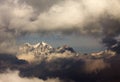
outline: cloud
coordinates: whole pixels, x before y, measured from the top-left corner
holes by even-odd
[[[33,7],[41,12],[48,10],[49,8],[55,4],[59,3],[60,1],[64,1],[62,0],[50,0],[52,1],[46,0],[33,0],[35,1],[31,0],[20,0],[20,2],[24,2],[24,1]]]
[[[35,62],[39,60],[40,62],[40,59],[37,60],[35,56],[32,54],[21,54],[16,57],[19,59],[20,59],[28,61],[30,63]]]
[[[28,16],[29,14],[28,13],[30,12],[30,8],[25,6],[23,3],[20,7],[20,5],[16,0],[7,0],[3,2],[0,6],[0,13],[1,11],[0,16],[0,52],[2,53],[6,52],[4,53],[15,53],[17,51],[16,48],[16,37],[19,36],[20,32],[17,32],[17,30],[21,29],[18,27],[22,27],[22,25],[23,21],[27,19],[29,16]],[[15,27],[17,29],[11,29]],[[27,18],[26,16],[27,14]]]
[[[39,63],[45,60],[46,62],[53,61],[57,59],[61,58],[65,59],[63,58],[71,58],[75,56],[75,53],[68,52],[60,53],[48,53],[48,55],[43,54],[39,55],[35,55],[35,53],[34,52],[30,52],[28,53],[24,53],[26,54],[22,53],[17,55],[17,58],[20,59],[28,61],[30,63],[39,62]]]
[[[101,59],[97,59],[99,60],[87,60],[85,65],[85,69],[87,73],[96,72],[96,73],[108,67],[108,69],[110,65],[108,65],[110,64],[105,62]]]
[[[119,15],[115,14],[115,12],[118,13],[120,13],[116,10],[119,9],[119,2],[118,0],[114,1],[112,0],[112,2],[107,0],[100,0],[102,1],[96,0],[65,0],[60,2],[56,4],[55,4],[49,8],[50,9],[46,11],[41,13],[38,15],[38,19],[32,23],[31,22],[31,27],[33,24],[33,27],[37,30],[46,30],[50,31],[55,30],[63,31],[65,30],[67,32],[69,30],[75,31],[75,29],[78,29],[80,33],[101,33],[102,31],[102,26],[105,30],[106,26],[104,26],[98,21],[102,20],[100,19],[106,17],[108,15],[110,16],[107,18],[112,18],[117,20],[119,17]],[[112,12],[110,11],[113,10],[115,9],[114,13]],[[118,5],[113,7],[112,7],[113,5]],[[38,27],[40,28],[35,28]],[[103,20],[105,19],[101,19]]]
[[[100,72],[106,69],[109,69],[110,67],[110,63],[106,62],[105,60],[101,58],[99,59],[95,58],[95,59],[88,56],[90,55],[84,55],[80,54],[78,55],[73,53],[67,52],[62,53],[64,54],[60,53],[53,53],[46,56],[42,55],[41,55],[39,59],[39,57],[35,57],[35,55],[33,54],[31,55],[34,55],[34,60],[32,61],[30,61],[25,58],[22,59],[25,60],[29,62],[30,65],[30,66],[21,71],[21,75],[27,77],[34,76],[39,77],[45,79],[48,77],[52,77],[54,78],[58,77],[65,80],[72,80],[76,82],[76,81],[80,81],[81,80],[86,82],[86,80],[82,78],[90,78],[88,79],[92,80],[92,78],[87,76],[87,74],[91,74],[89,75],[95,74],[94,78],[96,78],[97,74],[102,73]],[[26,54],[26,56],[29,56],[29,54]],[[45,57],[43,58],[41,60],[41,57]],[[30,70],[32,71],[27,71]]]
[[[2,71],[2,73],[6,71],[6,69],[12,69],[10,70],[19,69],[23,68],[23,67],[28,65],[28,62],[23,60],[19,60],[14,56],[16,55],[10,54],[0,54],[0,74]]]
[[[37,8],[32,5],[27,4],[32,1],[24,1],[20,3],[20,1],[18,0],[8,0],[10,1],[5,1],[3,5],[1,3],[0,10],[1,11],[2,11],[1,15],[0,15],[2,23],[0,25],[5,26],[9,29],[11,30],[15,30],[16,33],[27,31],[25,32],[29,32],[48,31],[56,31],[54,30],[62,31],[67,30],[80,29],[78,30],[82,33],[93,32],[98,33],[102,31],[101,24],[99,24],[99,21],[101,17],[105,18],[105,15],[109,15],[111,19],[112,18],[117,19],[119,18],[119,11],[116,11],[120,8],[119,5],[120,4],[119,0],[114,1],[102,0],[101,1],[97,0],[68,0],[60,1],[56,3],[53,1],[54,3],[47,9],[44,10],[46,11],[40,12],[41,11],[34,9]],[[89,24],[93,24],[97,27],[89,27],[86,25],[91,25]],[[46,2],[47,5],[48,3],[48,1],[44,1]],[[113,10],[114,10],[114,12],[110,11]]]
[[[0,74],[0,82],[7,82],[5,81],[10,82],[62,82],[64,81],[60,81],[58,78],[52,79],[43,80],[38,78],[28,78],[24,77],[24,78],[19,76],[19,71],[7,71],[6,73]]]
[[[44,82],[54,81],[63,82],[77,82],[81,81],[88,82],[94,82],[101,80],[100,82],[106,82],[106,81],[110,82],[114,81],[113,82],[117,80],[115,77],[119,77],[120,75],[119,65],[120,65],[119,61],[120,61],[119,55],[117,54],[111,57],[107,57],[111,54],[108,54],[108,56],[104,54],[101,54],[104,56],[99,58],[98,57],[96,58],[89,55],[82,55],[67,54],[63,53],[65,54],[54,54],[50,55],[39,62],[29,63],[27,61],[23,60],[17,59],[14,55],[0,54],[0,81],[3,82],[7,80],[12,81],[12,80],[24,81],[37,81],[39,82],[39,80]],[[10,71],[6,72],[6,69],[9,69],[13,71]],[[59,79],[53,79],[55,78],[60,78],[61,80],[59,81]],[[15,73],[14,70],[18,70],[19,72],[19,73],[15,71]],[[6,79],[3,78],[7,76],[9,77]],[[20,76],[17,75],[19,74]],[[12,77],[15,76],[14,78]],[[27,56],[29,56],[28,54]],[[51,79],[48,79],[49,78]],[[43,79],[45,80],[42,80]],[[119,79],[118,80],[119,82]]]
[[[118,36],[119,34],[119,21],[120,15],[119,17],[120,11],[119,13],[120,5],[119,6],[120,2],[119,0],[110,0],[112,1],[106,0],[63,0],[59,1],[54,0],[50,1],[46,0],[45,1],[41,0],[40,1],[36,0],[33,4],[33,1],[31,0],[30,1],[26,0],[21,0],[23,1],[17,0],[7,0],[5,1],[1,1],[0,8],[0,28],[1,30],[0,33],[5,36],[0,36],[1,40],[0,41],[0,48],[9,48],[9,47],[13,46],[14,49],[8,51],[9,52],[15,50],[16,46],[16,38],[22,37],[23,36],[28,33],[29,34],[33,33],[37,33],[41,34],[44,32],[48,32],[46,33],[53,32],[61,32],[64,34],[70,34],[74,33],[79,34],[84,34],[91,35],[91,34],[94,36],[100,35],[102,36],[98,38],[100,38],[104,36],[110,35],[114,36]],[[49,6],[45,6],[41,5],[39,8],[38,6],[42,3]],[[1,49],[0,51],[6,52]],[[11,40],[10,43],[7,41]],[[6,49],[6,51],[9,50],[7,49]],[[36,7],[35,5],[36,3]]]

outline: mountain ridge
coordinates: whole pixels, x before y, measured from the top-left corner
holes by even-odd
[[[75,50],[73,48],[66,45],[56,48],[54,48],[50,45],[44,42],[40,42],[36,44],[34,44],[26,43],[19,47],[19,51],[17,57],[19,59],[21,59],[26,60],[30,62],[35,60],[36,62],[36,60],[39,61],[44,59],[47,58],[51,57],[51,55],[55,57],[61,57],[59,58],[66,57],[71,57],[76,56],[76,57],[81,55],[85,55],[77,52],[75,52]],[[104,57],[108,58],[106,57],[112,57],[116,55],[116,52],[111,50],[103,50],[105,51],[96,52],[88,54],[86,55],[88,56],[96,58],[100,58]]]

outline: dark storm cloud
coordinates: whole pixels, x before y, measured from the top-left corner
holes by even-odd
[[[10,82],[65,82],[63,81],[58,78],[49,78],[46,80],[41,79],[33,77],[34,78],[24,78],[19,76],[19,71],[11,71],[9,70],[5,73],[0,74],[0,82],[7,82],[5,81]],[[6,78],[6,76],[8,77],[10,78]],[[69,82],[70,82],[70,81],[69,80]]]
[[[117,40],[116,40],[112,37],[105,37],[102,42],[106,45],[104,46],[107,46],[109,49],[113,44],[114,46],[117,42]]]
[[[1,77],[0,78],[4,76],[1,75],[6,75],[8,74],[12,76],[10,77],[15,79],[14,80],[20,79],[29,78],[29,81],[33,81],[34,79],[33,77],[39,78],[42,80],[43,78],[45,82],[49,79],[47,78],[53,78],[52,80],[56,82],[56,81],[61,82],[81,82],[79,81],[88,82],[98,82],[96,81],[105,82],[110,82],[118,80],[118,81],[120,80],[119,77],[120,76],[119,73],[120,73],[119,68],[119,64],[120,60],[119,55],[117,55],[111,58],[93,58],[88,55],[84,55],[68,57],[70,56],[68,55],[58,57],[60,56],[56,54],[55,56],[51,55],[54,57],[49,56],[47,59],[43,60],[42,61],[38,63],[39,62],[33,63],[32,64],[25,62],[27,61],[17,59],[15,56],[8,54],[10,55],[5,54],[1,54],[0,57],[0,72],[4,73],[2,74],[0,74]],[[8,71],[8,73],[7,74],[5,69],[9,69],[12,70],[12,73]],[[18,70],[20,76],[18,76],[18,72],[14,72],[14,70]],[[16,76],[20,78],[15,78]],[[15,75],[15,76],[13,75],[14,73]],[[58,79],[55,78],[60,78]],[[1,78],[0,80],[2,80]]]
[[[111,18],[108,16],[107,16],[102,19],[101,20],[101,24],[103,28],[103,32],[105,36],[111,37],[115,37],[119,35],[120,34],[119,29],[120,31],[120,20],[118,19]]]
[[[118,53],[119,53],[120,47],[120,42],[115,38],[118,37],[120,34],[120,20],[118,19],[111,18],[108,16],[104,17],[102,20],[101,18],[101,22],[100,22],[103,28],[103,32],[102,36],[103,34],[102,42],[107,48],[117,52]]]
[[[10,70],[17,69],[21,68],[27,65],[27,62],[23,60],[19,60],[14,56],[11,54],[6,54],[2,53],[4,54],[0,54],[0,72],[3,72],[7,70],[8,69],[12,69]]]

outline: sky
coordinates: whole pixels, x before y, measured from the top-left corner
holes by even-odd
[[[53,46],[57,47],[66,44],[74,48],[78,51],[85,52],[83,53],[88,52],[88,53],[102,50],[106,48],[107,47],[105,42],[106,38],[116,39],[119,35],[120,25],[119,18],[120,20],[120,10],[119,12],[120,6],[120,1],[118,0],[110,0],[112,1],[106,0],[33,0],[4,0],[0,0],[0,51],[1,53],[8,52],[16,52],[18,48],[18,46],[25,43],[25,42],[29,42],[33,44],[43,41],[47,42]]]
[[[95,38],[96,37],[84,36],[79,36],[74,34],[72,35],[60,35],[58,32],[57,34],[43,35],[34,34],[32,35],[26,35],[23,37],[21,37],[16,40],[20,41],[17,43],[18,45],[28,42],[32,44],[36,44],[36,43],[44,41],[45,42],[51,45],[56,48],[60,46],[67,45],[74,48],[77,52],[83,53],[87,53],[96,52],[106,49],[105,48],[102,44],[101,46],[100,40]]]

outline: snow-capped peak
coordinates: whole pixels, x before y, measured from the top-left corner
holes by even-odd
[[[44,42],[39,42],[41,43],[33,44],[33,45],[29,43],[25,43],[25,44],[19,47],[20,52],[19,50],[20,53],[26,53],[24,54],[29,53],[34,53],[39,54],[43,53],[41,54],[52,52],[50,51],[54,51],[53,50],[52,46],[51,46],[48,44]]]
[[[41,44],[44,46],[48,45],[48,44],[42,41]]]
[[[26,57],[31,58],[31,56],[34,60],[38,61],[47,57],[50,57],[54,55],[58,55],[57,54],[61,56],[67,55],[78,56],[82,54],[75,52],[73,48],[66,45],[56,48],[51,48],[53,47],[48,44],[44,42],[42,42],[32,45],[29,43],[25,43],[24,45],[20,46],[19,51],[17,57],[19,59],[23,59],[28,60],[24,58]],[[88,54],[87,57],[101,58],[105,57],[103,58],[108,58],[112,57],[116,55],[116,52],[113,50],[103,50],[105,51],[96,52]],[[114,47],[118,46],[116,45],[112,46]]]
[[[75,53],[74,49],[73,48],[66,45],[63,46],[58,48],[57,47],[57,52],[62,52],[62,53],[66,51],[71,51],[69,52]]]
[[[39,46],[43,46],[43,47],[47,45],[48,45],[48,44],[42,41],[43,42],[40,42],[36,44],[33,45],[34,48],[38,48]]]
[[[69,56],[74,55],[76,54],[72,47],[70,47],[66,45],[58,48],[54,48],[50,45],[44,42],[39,42],[41,43],[33,44],[33,45],[29,43],[24,43],[26,44],[19,47],[19,51],[17,57],[19,59],[29,60],[29,57],[31,61],[31,57],[32,58],[37,61],[38,61],[45,58],[50,56],[53,55],[61,54],[66,55],[71,55]],[[26,56],[28,59],[25,59]]]
[[[35,48],[36,48],[40,46],[40,43],[38,43],[32,46]]]
[[[29,43],[25,43],[24,46],[30,47],[33,46]]]
[[[52,46],[42,41],[40,44],[44,47],[46,47],[50,49],[52,49]]]

